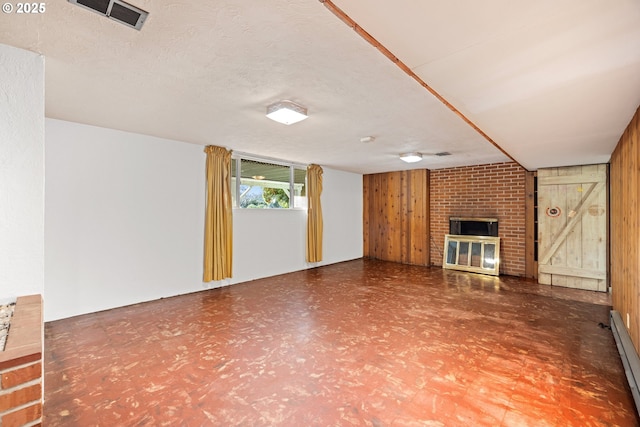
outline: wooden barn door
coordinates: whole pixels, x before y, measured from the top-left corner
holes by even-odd
[[[607,164],[543,169],[538,169],[538,283],[597,291],[607,291],[607,242],[608,218],[607,195]]]

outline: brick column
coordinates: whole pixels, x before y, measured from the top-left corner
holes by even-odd
[[[23,427],[41,426],[42,420],[43,389],[42,382],[43,375],[42,346],[43,329],[42,308],[42,299],[40,295],[18,297],[10,325],[9,334],[6,342],[5,351],[0,352],[0,427]]]

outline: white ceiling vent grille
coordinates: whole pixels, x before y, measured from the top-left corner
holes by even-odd
[[[107,17],[137,30],[140,30],[149,13],[145,11],[120,0],[67,0],[70,2],[78,5]]]

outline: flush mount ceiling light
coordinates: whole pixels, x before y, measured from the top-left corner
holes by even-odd
[[[67,0],[70,2],[78,5],[135,29],[140,30],[148,15],[148,12],[131,5],[121,0]]]
[[[291,101],[283,100],[270,105],[267,108],[267,117],[282,124],[289,125],[299,122],[307,118],[307,109]]]
[[[414,163],[419,161],[422,160],[422,154],[417,152],[412,152],[408,153],[405,153],[400,155],[400,159],[408,163]]]

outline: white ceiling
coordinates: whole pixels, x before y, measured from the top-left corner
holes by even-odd
[[[129,0],[151,14],[140,32],[67,2],[46,2],[46,13],[38,15],[1,14],[0,19],[0,43],[39,52],[45,56],[46,116],[199,144],[221,145],[242,152],[361,173],[371,173],[412,168],[439,168],[509,161],[508,157],[416,81],[356,33],[318,0],[275,0],[173,1]],[[640,103],[640,2],[636,0],[441,1],[429,0],[333,0],[336,5],[529,171],[544,167],[608,162],[611,152]],[[267,104],[287,98],[309,107],[309,119],[291,126],[280,125],[264,117]],[[398,161],[398,153],[416,150],[425,154],[424,161],[410,166]],[[447,157],[431,156],[441,150],[453,153]],[[359,142],[364,136],[375,136],[373,143]]]

